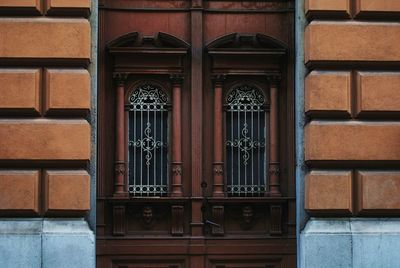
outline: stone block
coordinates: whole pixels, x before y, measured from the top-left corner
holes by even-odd
[[[87,113],[90,108],[91,97],[90,86],[90,75],[88,71],[84,69],[45,69],[46,82],[45,85],[46,94],[45,109],[47,114],[66,112],[74,112]]]
[[[400,98],[397,97],[400,86],[400,72],[357,72],[357,93],[358,99],[357,104],[357,112],[359,116],[378,115],[383,113],[400,114]]]
[[[0,18],[0,38],[3,42],[0,42],[0,58],[7,59],[23,59],[28,58],[39,59],[66,60],[70,59],[88,63],[91,55],[91,37],[89,20],[83,19],[70,19],[30,18]]]
[[[305,111],[308,115],[313,117],[324,116],[333,116],[338,115],[344,117],[351,117],[351,72],[337,72],[313,71],[305,78]]]
[[[321,213],[328,214],[351,214],[352,210],[352,171],[330,171],[314,170],[306,175],[305,184],[305,208],[311,215]]]
[[[313,18],[328,17],[332,18],[339,17],[343,17],[347,18],[350,17],[350,10],[349,0],[334,0],[336,1],[328,0],[305,0],[305,10],[307,18]]]
[[[385,213],[389,213],[395,211],[400,212],[400,172],[390,171],[358,171],[357,176],[358,194],[359,198],[358,203],[359,213],[376,213],[380,214]]]
[[[393,15],[399,14],[400,12],[400,1],[396,0],[378,0],[380,1],[372,0],[355,0],[356,14],[357,17],[380,16],[388,16],[392,14],[390,13],[394,13]]]
[[[68,160],[87,161],[90,159],[91,141],[90,124],[85,120],[56,120],[40,119],[30,120],[4,119],[0,121],[0,159],[7,160]]]
[[[90,176],[85,170],[45,170],[45,210],[46,214],[68,215],[71,214],[85,214],[90,208]]]
[[[396,23],[368,22],[330,22],[313,21],[306,27],[305,34],[305,62],[313,66],[322,62],[336,62],[342,64],[348,64],[345,62],[396,62],[400,61],[400,51],[397,46],[400,42],[400,24]]]
[[[42,268],[72,268],[95,268],[95,238],[93,233],[89,228],[87,224],[84,220],[54,220],[50,219],[44,221],[43,228],[43,243]]]
[[[23,113],[33,115],[38,115],[40,112],[40,97],[41,75],[40,69],[0,69],[0,113]]]
[[[311,121],[305,128],[305,159],[311,165],[321,161],[359,161],[400,160],[400,129],[400,122],[359,122],[355,121],[341,122]]]
[[[39,212],[39,170],[0,170],[0,213],[23,215],[37,215]]]
[[[79,15],[85,15],[85,16],[89,15],[91,6],[91,1],[89,0],[45,0],[46,2],[46,13],[52,15],[56,15],[60,14],[62,15],[66,14]]]
[[[0,13],[12,12],[13,13],[28,14],[37,15],[41,14],[42,5],[41,4],[41,0],[1,0],[0,3]]]

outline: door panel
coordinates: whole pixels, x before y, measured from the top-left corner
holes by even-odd
[[[295,267],[296,257],[294,151],[294,109],[293,64],[294,46],[293,1],[240,1],[196,0],[188,1],[102,0],[99,4],[99,96],[97,210],[97,267],[188,267],[192,268],[265,267]],[[258,131],[255,117],[261,110],[264,130]],[[159,94],[155,98],[154,88],[160,88],[165,107],[159,110]],[[235,92],[242,96],[241,103],[234,105],[229,97]],[[163,178],[169,178],[165,190],[154,190],[158,183],[165,182]],[[256,172],[250,171],[256,165],[264,165]],[[156,174],[149,183],[146,174]],[[254,152],[262,147],[263,157]],[[229,180],[229,174],[236,174],[234,179]],[[138,157],[143,160],[130,163]],[[169,133],[161,132],[161,126]]]

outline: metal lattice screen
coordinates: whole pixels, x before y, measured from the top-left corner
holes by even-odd
[[[169,174],[168,169],[168,110],[169,102],[168,97],[161,87],[151,84],[143,84],[135,89],[129,97],[129,167],[129,193],[136,196],[157,196],[166,195],[168,191]]]
[[[235,196],[256,196],[263,195],[266,189],[266,118],[265,111],[266,101],[263,93],[257,87],[246,85],[242,85],[232,89],[227,96],[225,105],[226,109],[226,159],[227,191],[228,195]]]

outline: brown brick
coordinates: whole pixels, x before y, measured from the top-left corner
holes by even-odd
[[[55,112],[58,110],[81,110],[86,111],[90,109],[90,76],[87,70],[83,69],[46,69],[45,73],[46,75],[46,93],[45,110],[48,112]]]
[[[49,14],[79,14],[79,13],[87,15],[89,14],[91,6],[91,1],[89,0],[46,0],[46,12]]]
[[[395,210],[400,211],[400,172],[396,171],[357,171],[357,180],[359,196],[359,202],[358,206],[361,213],[384,213],[390,210]]]
[[[400,42],[400,24],[394,23],[379,23],[357,22],[311,22],[305,32],[305,62],[310,63],[322,61],[339,61],[343,62],[350,61],[383,61],[394,62],[400,60],[400,51],[397,46]]]
[[[54,59],[68,59],[89,60],[91,47],[90,27],[89,22],[85,19],[59,19],[37,18],[0,18],[0,38],[3,42],[0,42],[0,58],[37,58],[41,59],[45,58]]]
[[[41,74],[40,69],[0,69],[0,113],[6,111],[12,110],[16,112],[27,112],[37,114],[40,112],[40,86]]]
[[[358,122],[354,121],[344,122],[335,122],[313,121],[305,127],[305,157],[306,161],[316,161],[321,160],[325,161],[334,160],[400,160],[400,122]]]
[[[305,11],[307,16],[318,17],[322,15],[329,15],[331,18],[336,16],[337,15],[348,17],[350,16],[349,7],[349,0],[334,0],[336,1],[328,0],[305,0]]]
[[[376,13],[378,12],[387,14],[393,12],[399,13],[400,11],[400,1],[396,0],[378,0],[380,1],[374,0],[355,0],[356,2],[356,14],[358,15],[362,15],[372,13]]]
[[[357,72],[357,80],[358,102],[357,109],[358,113],[372,113],[387,112],[396,113],[400,112],[400,98],[398,97],[400,85],[400,72]]]
[[[339,113],[349,117],[351,112],[350,102],[350,86],[351,76],[350,72],[329,72],[313,71],[305,78],[305,111],[310,115],[326,114]]]
[[[0,12],[12,10],[13,11],[27,11],[27,12],[32,14],[36,14],[36,15],[41,13],[41,0],[1,0],[0,3]]]
[[[346,213],[348,214],[352,212],[352,171],[312,171],[306,175],[305,182],[305,208],[312,213]]]
[[[34,120],[0,120],[0,159],[9,160],[76,160],[87,161],[90,157],[90,127],[87,121],[83,120],[56,120],[36,119]]]
[[[90,176],[85,170],[45,170],[45,212],[48,213],[66,213],[70,214],[83,213],[90,209]]]
[[[39,171],[35,170],[0,170],[0,210],[4,210],[7,212],[0,211],[0,213],[17,214],[39,214]]]

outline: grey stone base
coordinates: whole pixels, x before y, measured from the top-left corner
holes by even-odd
[[[81,219],[0,219],[0,267],[5,268],[56,268],[95,268],[95,238],[93,233],[89,228],[85,220]]]
[[[301,233],[300,238],[300,268],[400,268],[400,219],[352,218],[343,218],[339,219],[311,219]]]

